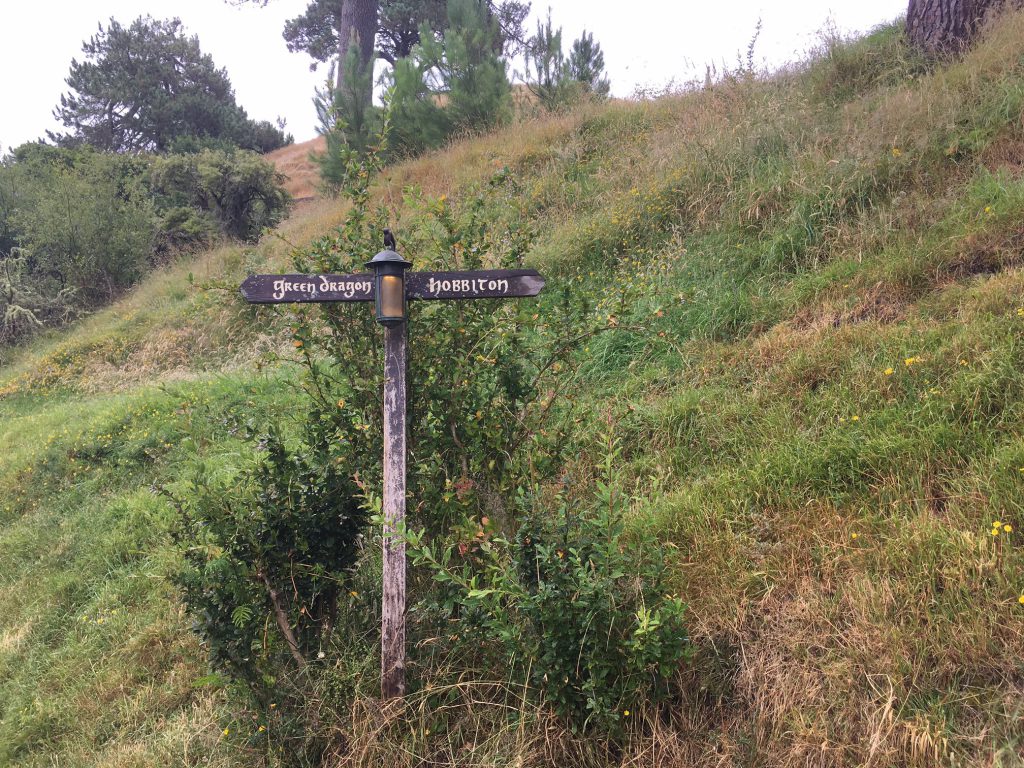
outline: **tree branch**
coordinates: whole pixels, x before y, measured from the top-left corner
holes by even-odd
[[[286,613],[282,605],[279,594],[264,573],[260,572],[259,575],[267,588],[277,624],[289,647],[291,654],[300,668],[305,669],[307,663],[300,651],[298,643],[289,623]]]

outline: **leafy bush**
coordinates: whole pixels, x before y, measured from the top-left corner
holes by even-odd
[[[258,702],[266,702],[269,689],[297,691],[289,703],[300,708],[337,659],[332,653],[338,595],[347,593],[367,513],[377,506],[382,477],[381,385],[384,364],[380,334],[371,306],[327,304],[292,309],[294,346],[303,369],[302,385],[308,397],[299,434],[272,427],[262,438],[249,431],[258,458],[254,463],[217,481],[200,464],[190,489],[169,489],[182,511],[178,536],[186,562],[177,579],[201,635],[207,640],[213,666],[244,684]],[[558,429],[538,430],[551,413],[551,403],[541,403],[553,360],[564,358],[564,326],[573,310],[569,301],[562,316],[552,312],[550,333],[536,330],[528,302],[420,302],[413,307],[409,333],[416,339],[409,372],[409,469],[410,519],[434,532],[484,514],[511,522],[511,500],[533,470],[544,478],[555,468],[560,436]],[[402,251],[424,268],[519,267],[533,235],[517,218],[506,222],[508,200],[519,193],[511,176],[503,170],[456,209],[444,201],[410,201],[421,213],[402,230]],[[353,203],[341,228],[295,256],[299,272],[356,273],[379,248],[387,211],[369,208],[369,182],[380,167],[379,155],[347,152],[342,191]]]
[[[329,446],[314,439],[305,440],[301,451],[290,450],[275,429],[261,437],[262,457],[252,469],[225,485],[200,461],[186,489],[168,492],[181,513],[175,536],[185,560],[176,577],[215,667],[245,682],[263,703],[269,703],[280,670],[293,660],[303,668],[334,631],[338,599],[348,572],[357,560],[359,535],[365,520],[353,479],[323,451]],[[278,628],[276,633],[266,632],[271,622]]]
[[[149,174],[149,182],[158,211],[165,213],[161,229],[170,244],[180,246],[197,237],[223,235],[246,241],[256,241],[264,229],[275,226],[286,214],[290,198],[281,185],[285,179],[272,165],[254,153],[242,151],[205,150],[196,154],[160,156],[153,158]]]
[[[45,281],[30,281],[26,279],[27,259],[21,249],[13,249],[5,256],[0,256],[0,344],[13,342],[30,335],[46,325],[63,323],[75,314],[73,307],[74,289],[60,286],[55,280]]]
[[[233,150],[205,150],[195,154],[160,156],[104,154],[84,145],[73,149],[25,143],[0,161],[0,255],[18,251],[17,263],[11,261],[8,282],[16,285],[20,299],[11,306],[32,307],[35,322],[20,314],[16,334],[9,323],[0,341],[7,344],[45,326],[60,324],[79,313],[115,299],[154,267],[179,251],[196,249],[224,236],[255,241],[264,228],[276,225],[287,212],[289,197],[281,186],[283,179],[272,165],[253,153]]]
[[[12,191],[12,209],[8,216],[14,238],[26,253],[24,281],[57,279],[61,288],[73,288],[81,305],[88,308],[110,300],[142,276],[151,265],[156,239],[156,215],[143,182],[145,159],[107,155],[88,149],[66,150],[30,143],[17,149],[0,169]]]
[[[564,487],[551,499],[537,498],[513,539],[490,535],[484,526],[470,542],[459,542],[439,551],[412,534],[414,563],[428,567],[440,589],[426,596],[418,609],[445,622],[459,619],[456,654],[485,658],[487,668],[506,670],[510,681],[530,687],[576,730],[596,729],[618,733],[632,712],[666,694],[668,681],[690,650],[683,622],[684,606],[680,598],[668,595],[668,567],[662,547],[649,535],[626,536],[622,516],[631,500],[622,490],[616,467],[618,451],[610,440],[603,470],[590,506],[572,500]]]

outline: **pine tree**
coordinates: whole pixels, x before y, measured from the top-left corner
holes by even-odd
[[[545,108],[550,110],[568,101],[568,71],[562,48],[562,28],[554,30],[549,7],[546,23],[538,20],[536,34],[530,38],[526,48],[527,86]]]
[[[419,42],[407,59],[397,61],[391,73],[387,75],[391,121],[389,144],[399,155],[411,155],[442,144],[453,132],[486,129],[506,119],[511,114],[511,88],[501,54],[503,37],[498,21],[487,4],[474,0],[448,0],[448,27],[443,40],[428,34],[425,25]]]
[[[469,130],[492,127],[507,118],[511,111],[511,88],[507,75],[505,62],[500,57],[502,42],[500,26],[487,7],[476,0],[449,0],[449,28],[445,36],[443,73],[448,93],[448,108],[456,129]]]
[[[197,37],[185,36],[180,19],[158,20],[142,16],[126,28],[114,20],[83,44],[84,61],[73,60],[66,82],[71,91],[63,96],[53,115],[71,130],[71,134],[50,137],[63,144],[87,143],[104,150],[119,152],[168,151],[181,139],[220,142],[265,152],[288,143],[282,132],[269,124],[251,121],[237,103],[226,71],[215,66],[211,57],[201,51]]]
[[[569,75],[574,80],[583,84],[593,94],[599,96],[607,96],[610,90],[610,84],[604,72],[604,56],[600,44],[594,41],[592,34],[584,30],[580,38],[574,41],[568,60]]]

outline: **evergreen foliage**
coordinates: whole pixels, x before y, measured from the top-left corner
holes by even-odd
[[[583,96],[606,97],[610,87],[604,73],[604,59],[599,44],[593,41],[593,35],[584,30],[582,36],[573,43],[568,60],[562,50],[562,30],[553,28],[550,8],[546,22],[538,21],[536,34],[530,38],[526,47],[527,85],[544,109],[553,110],[571,105]]]
[[[380,9],[380,22],[377,37],[379,55],[393,66],[397,65],[398,61],[409,57],[414,47],[426,36],[441,36],[447,25],[447,0],[383,0]]]
[[[511,90],[504,61],[499,54],[503,39],[499,22],[484,5],[474,0],[448,0],[448,28],[443,41],[421,34],[421,42],[408,59],[400,60],[386,77],[393,130],[390,145],[398,156],[414,155],[439,145],[454,133],[483,130],[499,124],[511,115]]]
[[[604,72],[604,55],[599,43],[595,42],[592,34],[584,30],[580,38],[574,41],[567,61],[569,78],[581,84],[591,93],[598,96],[607,96],[610,89],[610,84]]]
[[[446,106],[456,130],[478,130],[492,127],[511,116],[511,90],[506,71],[507,65],[499,54],[503,41],[500,24],[478,0],[449,0],[448,7],[449,28],[445,36],[443,56],[437,63],[448,97]]]
[[[553,30],[550,7],[546,22],[538,20],[536,33],[529,41],[526,49],[527,85],[542,106],[550,110],[567,102],[567,89],[568,83],[566,65],[562,48],[562,29]]]
[[[342,83],[338,86],[334,83],[333,65],[329,72],[324,87],[315,91],[314,104],[319,120],[318,132],[325,137],[325,152],[312,154],[313,160],[317,163],[323,185],[330,192],[335,193],[342,187],[349,151],[364,155],[380,140],[381,134],[378,124],[383,118],[382,110],[374,105],[366,102],[363,95],[371,89],[372,66],[362,66],[357,47],[353,46],[349,49]]]
[[[485,130],[503,122],[511,115],[511,89],[506,72],[506,64],[499,54],[504,40],[498,18],[477,0],[448,0],[447,28],[443,39],[431,33],[424,23],[418,43],[408,57],[398,59],[385,77],[385,108],[389,115],[388,152],[397,157],[413,156],[441,145],[455,133]],[[375,126],[381,111],[360,99],[371,73],[358,70],[355,49],[350,49],[350,66],[346,67],[346,82],[336,88],[330,75],[323,90],[318,90],[315,103],[327,144],[326,152],[316,157],[326,188],[338,190],[349,150],[363,155],[381,140]]]
[[[397,156],[415,156],[444,143],[453,130],[452,117],[440,103],[439,95],[429,87],[427,79],[430,68],[427,60],[415,54],[397,61],[390,75],[390,84],[387,92],[391,119],[390,145]]]
[[[381,0],[379,7],[376,47],[377,55],[393,65],[412,54],[414,48],[428,37],[440,40],[445,36],[449,22],[447,0]],[[340,15],[340,0],[311,0],[303,14],[287,21],[283,34],[290,51],[305,51],[317,63],[327,62],[338,53],[337,25]],[[488,15],[497,22],[501,35],[501,51],[508,56],[514,55],[523,43],[522,27],[530,9],[530,3],[519,0],[487,0],[478,3]]]
[[[71,132],[50,137],[65,145],[85,143],[102,150],[117,152],[163,152],[171,150],[178,141],[220,142],[265,153],[291,142],[282,132],[266,121],[250,121],[244,109],[237,105],[226,70],[216,68],[211,57],[201,51],[197,36],[187,37],[179,19],[159,20],[141,16],[126,28],[112,18],[105,30],[101,25],[96,34],[83,44],[84,61],[73,60],[66,82],[70,89],[53,113]]]

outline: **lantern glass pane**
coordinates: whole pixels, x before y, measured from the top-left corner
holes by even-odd
[[[381,316],[389,318],[404,318],[404,282],[401,276],[385,275],[380,278],[381,293],[379,306]]]

